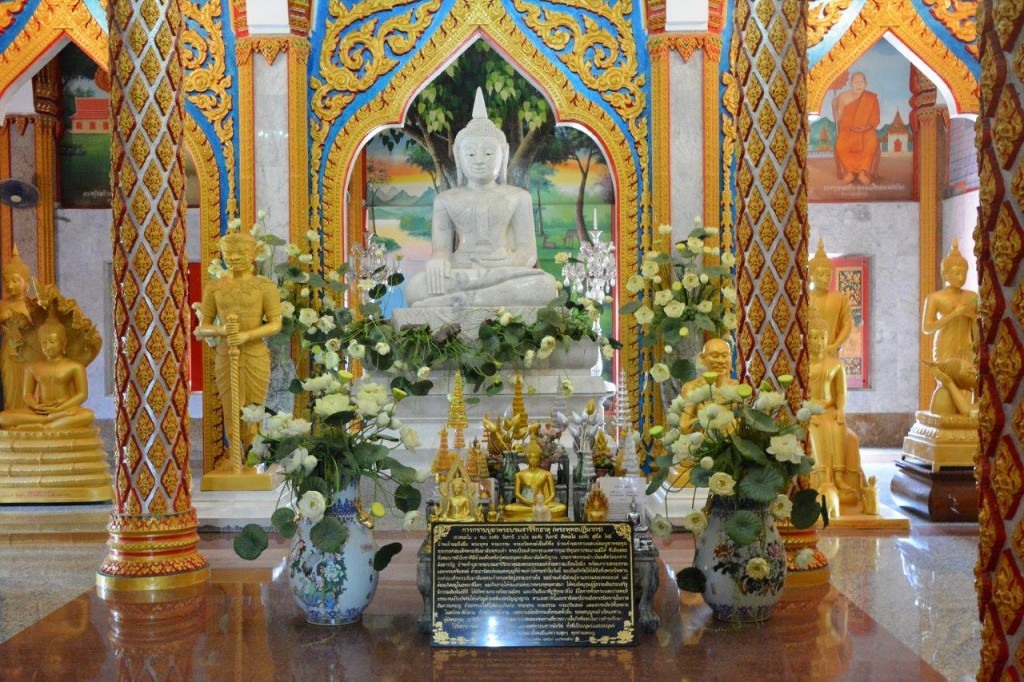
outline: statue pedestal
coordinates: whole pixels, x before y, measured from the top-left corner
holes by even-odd
[[[200,491],[272,491],[280,481],[275,481],[273,475],[257,473],[253,467],[246,467],[239,473],[217,470],[204,473],[200,481]]]
[[[97,427],[56,431],[0,431],[0,503],[55,503],[108,501],[113,499],[112,480],[107,459]]]
[[[904,440],[902,460],[894,462],[898,470],[891,483],[891,493],[900,505],[918,513],[935,522],[969,522],[978,520],[978,496],[974,468],[979,446],[977,418],[967,415],[940,415],[927,411],[917,411],[916,422]]]
[[[933,471],[951,467],[974,467],[979,448],[978,429],[978,418],[967,415],[940,415],[927,411],[917,411],[915,423],[904,440],[903,449],[903,458],[917,461],[930,466]]]
[[[451,306],[445,307],[413,307],[397,309],[392,312],[392,323],[399,329],[409,326],[428,325],[436,331],[447,325],[459,324],[462,330],[460,336],[465,339],[476,339],[479,327],[485,320],[495,318],[499,305],[492,307]],[[542,306],[505,306],[505,311],[520,317],[527,324],[534,323]]]

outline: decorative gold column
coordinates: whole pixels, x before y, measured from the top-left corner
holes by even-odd
[[[181,12],[178,0],[109,0],[112,132],[111,137],[113,235],[115,392],[116,420],[115,502],[109,526],[109,553],[96,576],[100,590],[121,591],[168,589],[201,583],[209,578],[208,562],[197,552],[197,516],[191,502],[188,425],[188,319],[183,154],[184,134],[182,94],[183,70],[180,61]]]
[[[0,263],[7,263],[13,251],[13,219],[12,208],[6,204],[0,203]],[[10,123],[6,121],[0,121],[0,179],[11,178],[10,135]]]
[[[59,63],[55,57],[32,78],[36,124],[34,141],[35,161],[35,172],[39,198],[36,208],[36,231],[37,277],[40,283],[51,284],[55,283],[56,266],[55,239],[56,222],[55,217],[55,207],[58,195],[58,140],[61,133],[62,123],[60,117],[60,76]]]
[[[937,92],[935,86],[920,72],[912,66],[910,87],[912,92],[910,122],[914,137],[914,165],[917,197],[919,202],[919,311],[924,309],[925,298],[939,288],[939,252],[942,232],[938,127],[942,120],[940,107],[936,107]],[[929,368],[920,363],[919,370],[919,409],[924,410],[928,408],[935,381]],[[932,337],[921,333],[919,353],[922,360],[930,359],[932,352]]]
[[[290,191],[289,202],[289,222],[290,238],[293,243],[299,243],[310,226],[310,202],[308,132],[309,110],[307,93],[308,89],[307,66],[311,48],[308,38],[292,38],[287,53],[288,86],[289,174]],[[308,16],[305,27],[308,31]]]
[[[806,112],[806,3],[799,0],[738,0],[733,25],[738,60],[730,67],[739,86],[737,129],[737,271],[740,308],[738,338],[740,377],[757,385],[762,379],[787,374],[795,376],[788,395],[791,404],[798,405],[806,395],[808,357],[804,340],[807,322],[807,250],[808,234],[805,174],[808,127]]]
[[[1024,96],[1024,19],[1018,3],[982,0],[979,4],[981,110],[976,124],[980,179],[980,207],[976,243],[981,301],[980,391],[980,451],[977,471],[980,493],[980,551],[976,571],[982,631],[981,667],[977,679],[983,682],[1024,678],[1024,440],[1021,407],[1024,403],[1024,269],[1020,268],[1024,252]]]
[[[738,0],[732,25],[735,49],[730,81],[737,85],[736,248],[740,324],[737,335],[740,378],[754,384],[788,374],[795,377],[787,393],[790,404],[796,407],[806,398],[809,360],[805,342],[807,327],[807,241],[806,154],[808,138],[806,99],[806,4],[803,0]],[[829,581],[828,561],[816,548],[816,530],[797,531],[784,525],[781,530],[789,559],[787,586],[819,586]],[[812,565],[798,569],[792,559],[803,548],[815,549]]]
[[[239,156],[239,180],[240,214],[242,225],[248,228],[256,221],[255,154],[254,74],[253,55],[258,38],[247,36],[236,41],[236,52],[238,71]]]

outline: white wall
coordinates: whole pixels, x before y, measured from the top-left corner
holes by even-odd
[[[849,390],[847,411],[853,413],[879,413],[912,412],[918,408],[919,354],[919,229],[918,204],[913,202],[888,202],[884,203],[863,203],[809,204],[809,213],[812,253],[819,237],[823,237],[828,255],[861,255],[870,257],[869,274],[869,389]]]
[[[942,205],[943,223],[943,230],[942,249],[940,257],[944,257],[949,252],[953,237],[957,238],[961,253],[968,260],[969,268],[965,289],[978,291],[978,282],[977,263],[974,254],[975,243],[974,232],[977,223],[980,195],[978,189],[944,200]]]

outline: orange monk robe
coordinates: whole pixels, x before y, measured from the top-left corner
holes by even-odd
[[[869,91],[864,91],[858,98],[848,103],[837,113],[838,123],[838,131],[835,149],[835,153],[844,173],[873,173],[875,160],[879,147],[876,129],[880,121],[879,101],[877,95]],[[854,130],[868,128],[862,131]]]

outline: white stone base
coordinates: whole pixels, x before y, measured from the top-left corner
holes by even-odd
[[[271,516],[277,507],[289,505],[291,498],[290,494],[281,482],[273,491],[207,491],[193,490],[192,503],[196,510],[200,528],[233,531],[239,530],[246,525],[252,523],[269,528]]]
[[[708,488],[685,488],[681,491],[675,492],[668,492],[664,486],[648,497],[647,504],[647,511],[651,518],[658,514],[667,517],[677,531],[682,529],[682,519],[690,512],[694,510],[704,510],[710,492]]]

